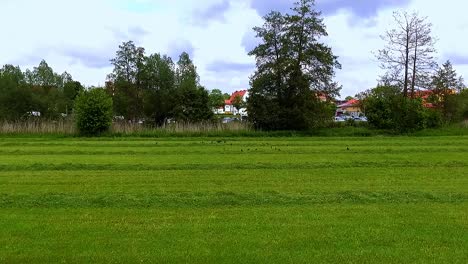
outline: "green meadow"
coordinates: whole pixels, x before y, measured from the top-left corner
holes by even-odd
[[[398,137],[377,136],[352,138],[310,137],[250,138],[244,137],[220,138],[105,138],[1,137],[0,144],[0,263],[310,263],[468,263],[468,136]]]

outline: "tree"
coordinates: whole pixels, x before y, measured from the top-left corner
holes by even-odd
[[[344,99],[347,101],[349,101],[354,99],[355,98],[351,96],[348,96]]]
[[[330,97],[338,95],[340,87],[332,81],[335,69],[341,67],[336,58],[333,54],[331,48],[319,42],[320,37],[328,36],[320,13],[314,10],[314,0],[300,0],[293,5],[292,14],[282,14],[278,12],[272,12],[264,18],[264,26],[253,28],[262,42],[248,54],[255,57],[257,62],[257,69],[251,80],[250,96],[248,102],[249,117],[257,127],[265,129],[307,129],[322,124],[327,120],[331,120],[333,116],[328,116],[328,106],[318,100],[318,94],[326,94]]]
[[[226,99],[221,90],[217,89],[215,89],[211,91],[209,95],[210,103],[211,108],[216,109],[224,106],[224,103]]]
[[[141,47],[137,47],[131,40],[120,45],[115,58],[110,61],[114,67],[113,73],[108,76],[108,78],[114,85],[115,90],[112,95],[113,95],[115,111],[117,115],[121,115],[127,118],[127,119],[135,121],[143,116],[143,91],[142,87],[144,82],[144,72],[145,50]]]
[[[458,75],[453,67],[452,63],[448,60],[442,65],[432,77],[432,85],[434,90],[440,90],[444,92],[448,92],[450,90],[454,90],[460,92],[466,87],[464,83],[463,77]]]
[[[240,109],[244,107],[244,102],[243,98],[239,95],[237,95],[233,98],[235,99],[231,102],[234,107],[239,111]]]
[[[27,113],[33,111],[33,107],[34,103],[31,91],[25,86],[24,75],[19,67],[16,67],[12,65],[4,65],[0,70],[0,120],[11,120],[16,121],[22,118],[27,117]]]
[[[188,53],[184,52],[180,56],[178,63],[177,61],[176,78],[176,95],[175,93],[176,101],[174,107],[173,116],[177,119],[175,120],[190,122],[198,122],[211,119],[213,116],[213,112],[210,106],[209,94],[207,90],[199,84],[199,77],[197,73],[196,68],[189,56]]]
[[[74,101],[79,94],[83,91],[84,91],[84,88],[80,82],[71,80],[67,81],[64,85],[63,91],[65,100],[65,114],[67,114],[73,110],[74,102]]]
[[[112,124],[113,114],[112,98],[106,93],[104,89],[98,88],[81,92],[77,98],[75,104],[75,115],[76,125],[81,135],[93,136],[98,135],[108,130]]]
[[[34,106],[34,111],[40,112],[42,118],[54,119],[59,117],[61,113],[66,113],[66,99],[64,95],[64,89],[65,81],[70,81],[71,75],[66,73],[61,75],[57,73],[49,66],[45,60],[42,60],[38,66],[34,67],[32,71],[26,70],[25,75],[25,82],[31,91],[35,103]]]
[[[394,85],[402,88],[402,92],[405,97],[409,95],[414,98],[416,88],[427,88],[430,81],[430,73],[437,67],[433,56],[436,51],[434,47],[436,41],[432,36],[432,24],[427,21],[427,17],[420,17],[417,13],[395,12],[394,17],[396,27],[388,31],[381,38],[388,43],[383,49],[378,51],[377,58],[381,63],[381,68],[387,70],[386,74],[383,78],[383,82],[389,85]]]
[[[175,102],[174,97],[176,93],[175,86],[175,66],[170,57],[162,56],[159,54],[154,54],[146,58],[145,63],[145,75],[146,77],[143,82],[144,84],[144,109],[145,115],[157,125],[162,125],[167,119],[171,117]]]
[[[47,63],[45,60],[42,60],[38,66],[34,68],[32,72],[33,78],[33,85],[40,86],[49,89],[55,87],[59,87],[63,83],[60,75],[56,74],[53,70]]]
[[[0,70],[0,77],[2,81],[0,88],[1,89],[2,87],[7,85],[7,82],[12,85],[16,86],[16,87],[21,85],[24,84],[25,80],[25,76],[19,67],[16,67],[8,64],[3,66]]]
[[[447,61],[439,68],[432,78],[432,89],[434,93],[432,98],[432,102],[442,113],[445,119],[448,123],[454,120],[459,120],[459,118],[454,117],[459,115],[454,113],[457,112],[457,106],[461,101],[453,97],[460,97],[454,94],[457,90],[459,94],[465,87],[464,81],[462,76],[458,76],[450,61]]]

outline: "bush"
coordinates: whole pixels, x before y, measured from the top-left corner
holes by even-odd
[[[81,92],[75,102],[75,115],[76,125],[80,134],[89,136],[98,135],[108,130],[112,124],[113,112],[113,104],[112,100],[103,89],[92,89],[92,90]]]
[[[381,86],[370,91],[368,95],[363,101],[363,108],[365,109],[369,124],[374,128],[392,130],[399,132],[410,132],[428,128],[432,128],[440,126],[442,122],[442,116],[438,111],[425,108],[421,99],[413,99],[404,97],[401,93],[398,88],[392,87]]]

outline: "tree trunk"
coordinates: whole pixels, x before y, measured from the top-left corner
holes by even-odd
[[[409,82],[408,78],[409,68],[409,60],[410,46],[409,48],[410,42],[410,33],[409,35],[410,29],[408,23],[407,24],[406,32],[406,36],[405,57],[405,75],[403,94],[405,98],[408,96],[408,86]]]
[[[413,68],[413,73],[411,85],[411,98],[414,99],[415,95],[415,86],[417,70],[417,66],[418,42],[418,36],[417,31],[416,29],[415,36],[415,47],[414,51]]]

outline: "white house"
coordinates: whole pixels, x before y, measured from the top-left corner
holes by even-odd
[[[237,91],[232,94],[229,100],[225,100],[225,104],[224,111],[226,113],[236,114],[235,115],[247,116],[247,110],[245,107],[241,108],[242,109],[236,109],[236,107],[232,104],[235,102],[236,98],[240,97],[244,105],[244,107],[247,100],[248,96],[248,92],[247,90],[243,90],[241,91]]]

